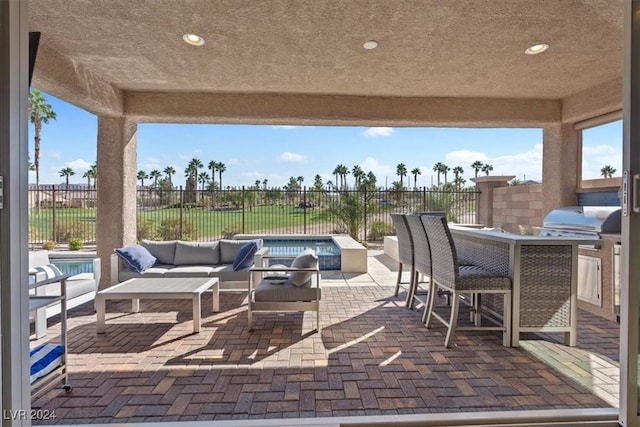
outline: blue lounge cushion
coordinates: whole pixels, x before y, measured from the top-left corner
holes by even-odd
[[[61,365],[62,361],[63,347],[52,343],[47,343],[30,350],[30,384],[32,384],[40,378],[51,372],[56,368]]]
[[[145,248],[139,245],[133,245],[116,249],[116,253],[124,263],[130,270],[142,273],[156,263],[157,259]]]
[[[258,249],[258,245],[254,240],[243,245],[238,252],[235,257],[233,263],[233,270],[236,271],[250,267],[253,263],[253,258]]]

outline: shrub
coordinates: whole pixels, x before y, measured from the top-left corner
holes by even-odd
[[[50,240],[45,242],[42,245],[42,249],[45,250],[51,250],[55,249],[56,245],[56,242]]]
[[[178,218],[171,218],[162,220],[158,229],[157,237],[162,240],[197,240],[197,230],[195,226],[192,222],[182,221],[182,227]]]
[[[69,239],[68,247],[69,245],[69,250],[76,251],[81,249],[83,245],[83,241],[81,239],[75,238],[74,238]]]
[[[138,220],[137,223],[136,238],[138,242],[144,239],[149,240],[154,240],[156,236],[152,220]]]
[[[393,226],[382,221],[376,221],[371,224],[368,240],[373,241],[381,241],[385,235],[386,236],[395,235],[395,230]]]
[[[77,222],[67,222],[60,224],[56,224],[56,239],[51,239],[60,242],[70,242],[71,239],[91,240],[90,232],[89,232],[84,224]]]
[[[241,226],[237,224],[231,224],[226,226],[221,230],[222,238],[227,239],[232,239],[235,235],[240,233]]]

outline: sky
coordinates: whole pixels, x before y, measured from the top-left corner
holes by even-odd
[[[461,166],[467,180],[475,175],[470,165],[476,160],[493,165],[492,175],[513,175],[522,180],[542,180],[542,129],[500,129],[344,127],[243,125],[158,124],[139,124],[137,135],[137,170],[151,171],[173,166],[177,172],[173,179],[174,185],[184,185],[184,170],[190,159],[199,158],[205,166],[212,160],[224,163],[223,186],[253,186],[256,180],[268,179],[268,186],[283,186],[293,177],[304,176],[304,186],[312,186],[315,174],[320,174],[324,182],[336,180],[332,173],[337,164],[344,164],[350,169],[355,165],[376,175],[380,186],[388,185],[397,180],[396,165],[404,163],[408,171],[419,167],[417,186],[430,186],[438,180],[432,166],[440,161],[450,167]],[[56,113],[57,118],[42,126],[40,166],[40,184],[61,184],[65,181],[58,171],[70,166],[76,174],[70,178],[70,183],[85,184],[83,174],[96,160],[97,116],[47,94],[43,94]],[[583,131],[583,179],[600,178],[600,168],[610,164],[617,170],[614,176],[620,176],[622,168],[622,125],[620,121]],[[29,125],[29,152],[33,162],[33,126]],[[35,183],[35,172],[30,172],[30,182]],[[348,183],[353,184],[353,176],[348,176]]]

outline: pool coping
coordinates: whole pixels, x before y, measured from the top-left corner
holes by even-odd
[[[239,240],[258,239],[281,240],[332,240],[339,248],[341,252],[341,272],[346,273],[367,273],[367,248],[355,240],[351,236],[344,234],[324,235],[278,234],[236,234],[232,239]]]

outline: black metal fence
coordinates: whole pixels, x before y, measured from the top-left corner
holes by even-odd
[[[476,223],[479,192],[474,189],[363,189],[347,189],[333,191],[303,188],[290,190],[277,188],[259,189],[255,187],[214,191],[146,188],[137,191],[137,239],[174,239],[206,241],[239,233],[302,234],[315,235],[346,233],[361,241],[376,241],[394,232],[389,214],[431,211],[445,211],[450,221],[460,223]],[[92,189],[71,189],[43,186],[39,189],[32,189],[29,194],[30,218],[29,241],[33,244],[42,244],[46,242],[95,244],[96,191]]]

